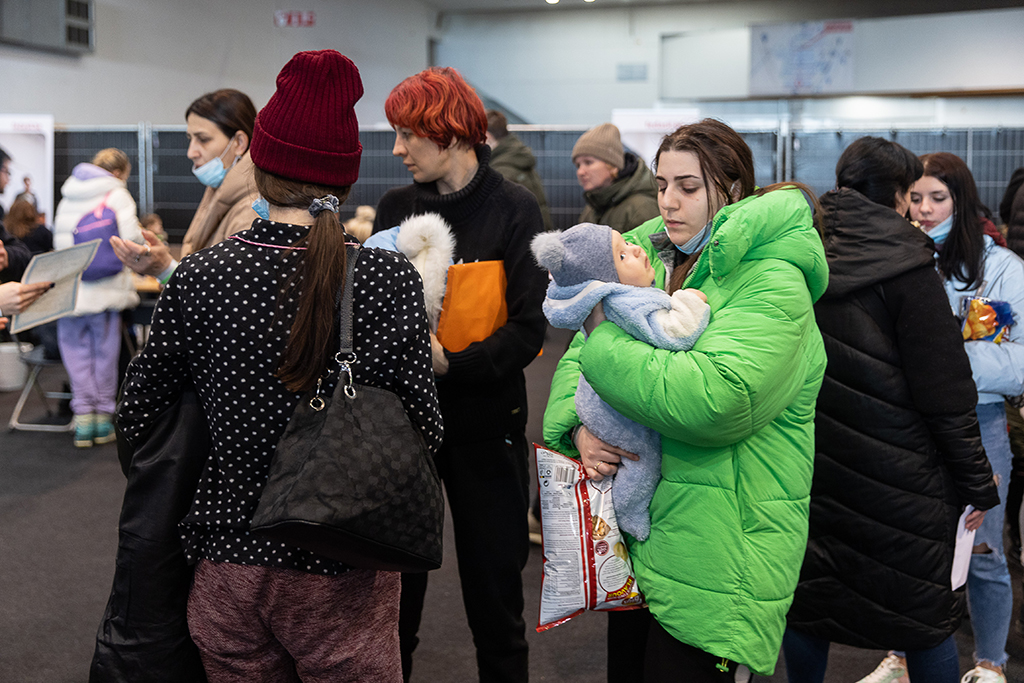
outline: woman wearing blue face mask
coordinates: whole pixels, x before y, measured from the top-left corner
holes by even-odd
[[[250,227],[256,215],[250,206],[257,196],[251,182],[252,164],[248,150],[256,115],[256,111],[250,99],[238,90],[222,89],[202,96],[191,104],[186,112],[187,132],[189,143],[187,156],[194,163],[193,172],[207,189],[183,241],[182,250],[183,256],[220,242],[232,234]]]
[[[574,397],[581,372],[599,396],[617,412],[661,434],[662,476],[650,506],[651,534],[645,541],[631,540],[628,552],[650,609],[609,617],[608,681],[732,682],[738,663],[769,676],[776,665],[785,619],[804,553],[814,446],[812,411],[827,363],[811,305],[826,289],[828,275],[824,250],[805,197],[790,183],[755,188],[753,153],[737,132],[718,120],[707,119],[681,127],[662,140],[655,161],[660,216],[624,234],[625,241],[642,246],[655,269],[657,285],[671,292],[688,286],[703,291],[711,308],[711,323],[691,350],[674,352],[650,347],[608,322],[599,322],[586,339],[578,335],[557,366],[544,419],[544,438],[550,447],[578,458],[595,481],[614,474],[622,458],[637,457],[598,439],[577,418]]]
[[[182,243],[182,256],[216,244],[239,231],[249,228],[257,215],[251,205],[258,196],[252,184],[252,162],[248,152],[257,110],[247,95],[234,89],[221,89],[204,95],[190,104],[186,111],[187,135],[189,142],[187,155],[193,164],[193,173],[207,188]],[[120,259],[130,268],[138,273],[152,275],[166,283],[178,264],[155,235],[145,234],[147,245],[140,245],[112,239],[111,243]]]
[[[1019,323],[1002,336],[1002,341],[967,340],[964,344],[978,390],[977,412],[984,448],[997,481],[1001,503],[988,513],[975,538],[967,582],[967,598],[975,642],[974,659],[978,665],[961,679],[966,683],[1005,683],[1002,668],[1007,660],[1006,643],[1012,616],[1013,594],[1003,546],[1004,509],[1011,467],[1011,455],[1003,397],[1024,394],[1024,336]],[[964,296],[981,296],[1008,302],[1017,321],[1024,312],[1024,263],[1015,253],[999,246],[986,232],[988,210],[981,204],[972,174],[963,160],[947,152],[923,155],[924,175],[912,187],[910,213],[936,245],[938,269],[943,278],[950,305],[957,312]]]

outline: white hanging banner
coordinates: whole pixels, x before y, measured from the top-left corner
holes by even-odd
[[[649,166],[653,166],[653,159],[662,138],[682,125],[695,122],[700,119],[700,111],[696,108],[677,108],[673,109],[612,109],[611,122],[619,129],[623,144],[632,150]]]
[[[18,195],[25,191],[25,179],[29,178],[31,193],[35,196],[37,210],[45,215],[47,226],[52,225],[54,188],[54,119],[52,115],[34,115],[0,114],[0,147],[11,157],[9,182],[0,196],[0,203],[7,212]]]

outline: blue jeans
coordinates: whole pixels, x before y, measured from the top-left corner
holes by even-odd
[[[975,537],[975,545],[986,544],[991,552],[972,554],[967,583],[967,597],[975,643],[975,661],[987,661],[1000,666],[1004,665],[1009,657],[1005,649],[1012,616],[1013,597],[1010,577],[1003,549],[1003,533],[1005,506],[1011,469],[1011,455],[1004,404],[1001,402],[977,405],[977,411],[983,444],[997,482],[1000,504],[988,511]]]
[[[789,683],[822,683],[826,671],[830,641],[806,634],[788,627],[784,634],[782,650],[784,654],[788,679]],[[905,653],[910,681],[918,683],[958,683],[960,679],[959,668],[959,660],[954,638],[952,635],[939,645],[930,649],[909,651]]]

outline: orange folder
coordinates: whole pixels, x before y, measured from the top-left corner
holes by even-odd
[[[437,338],[444,348],[452,352],[462,351],[472,343],[484,340],[506,323],[508,317],[507,304],[505,297],[507,282],[503,261],[494,260],[451,265],[448,270],[446,290],[438,325]]]

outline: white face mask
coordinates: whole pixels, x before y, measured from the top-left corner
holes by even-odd
[[[192,168],[192,171],[199,181],[206,186],[213,188],[218,188],[221,184],[229,169],[235,165],[241,156],[236,155],[231,167],[225,168],[221,157],[227,152],[231,145],[231,140],[220,155],[200,166]]]

